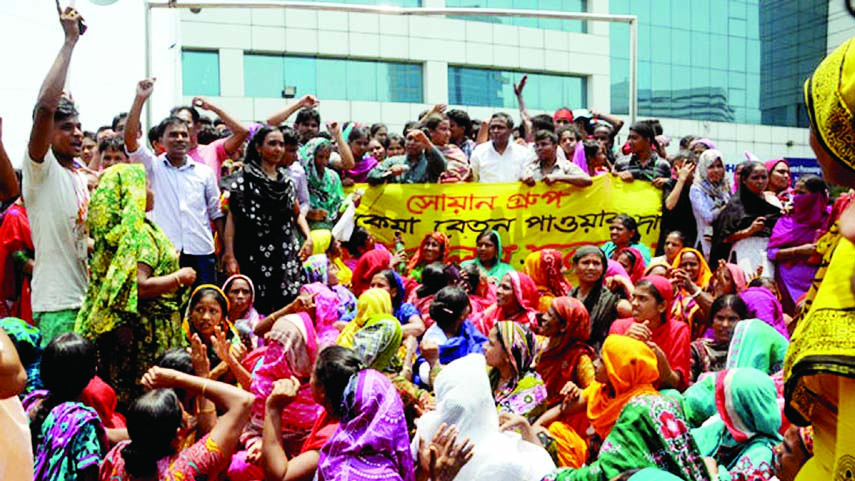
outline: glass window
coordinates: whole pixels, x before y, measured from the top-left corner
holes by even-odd
[[[407,7],[422,7],[421,0],[303,0],[314,3],[334,3],[357,4],[380,5],[385,5]]]
[[[245,53],[244,61],[245,95],[251,97],[280,97],[285,86],[297,87],[297,95],[314,94],[322,98],[337,100],[348,100],[419,103],[423,102],[423,79],[422,66],[418,64],[291,56],[279,56]]]
[[[220,88],[219,53],[214,51],[182,50],[182,87],[183,95],[188,96],[220,96]]]
[[[568,12],[588,12],[587,0],[445,0],[445,6],[452,8],[501,8],[521,10],[544,10]],[[587,22],[575,20],[550,19],[530,17],[489,17],[467,16],[451,16],[464,20],[485,22],[563,31],[568,32],[587,33]]]
[[[528,75],[525,97],[527,106],[532,109],[552,111],[562,106],[573,108],[587,108],[587,77],[567,76],[472,68],[459,66],[448,66],[449,103],[458,105],[508,108],[517,109],[516,98],[513,91],[513,84],[519,81],[524,74]]]

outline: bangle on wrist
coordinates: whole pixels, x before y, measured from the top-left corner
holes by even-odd
[[[206,378],[203,384],[203,386],[201,392],[201,397],[205,399],[205,395],[207,387],[210,381],[210,380]]]
[[[181,283],[179,275],[176,273],[174,274],[173,274],[175,281],[176,284],[176,288],[180,288],[181,287]]]

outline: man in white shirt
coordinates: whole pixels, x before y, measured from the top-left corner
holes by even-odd
[[[161,141],[166,153],[157,156],[138,142],[136,132],[142,107],[153,91],[154,79],[147,79],[139,82],[124,134],[127,152],[131,161],[144,164],[155,196],[152,220],[161,227],[180,254],[180,266],[193,268],[197,273],[195,285],[216,283],[216,262],[214,240],[210,226],[212,222],[221,239],[225,220],[219,202],[219,190],[214,171],[205,164],[192,160],[188,154],[191,144],[188,123],[179,117],[170,116],[161,123],[163,127]]]
[[[82,305],[88,282],[88,238],[85,227],[88,199],[87,180],[75,166],[75,158],[81,156],[83,135],[77,111],[72,101],[62,95],[73,50],[80,36],[81,15],[69,6],[63,13],[58,11],[66,39],[42,85],[36,107],[26,155],[22,164],[23,182],[23,195],[26,200],[35,251],[32,285],[32,299],[33,319],[41,331],[43,345],[49,343],[54,337],[73,330],[78,310]]]
[[[496,113],[490,119],[489,130],[491,141],[479,145],[473,150],[470,161],[475,181],[485,183],[516,182],[520,180],[523,168],[532,160],[536,158],[535,153],[530,149],[515,143],[510,140],[513,130],[514,122],[507,113]]]

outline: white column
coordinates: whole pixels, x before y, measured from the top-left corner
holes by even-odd
[[[219,49],[220,96],[225,97],[242,97],[244,94],[244,74],[243,57],[244,53],[243,49]]]
[[[446,62],[434,61],[426,61],[424,64],[424,103],[429,104],[448,103],[448,65]]]

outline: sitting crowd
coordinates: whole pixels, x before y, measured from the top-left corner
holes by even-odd
[[[625,146],[614,145],[623,122],[609,114],[561,108],[552,116],[523,116],[520,130],[505,112],[474,123],[465,112],[437,105],[396,135],[382,125],[329,122],[321,133],[317,99],[308,95],[261,123],[244,125],[202,97],[175,109],[142,139],[140,117],[155,80],[140,80],[130,111],[86,140],[73,100],[62,90],[72,51],[79,37],[79,14],[70,7],[59,16],[67,39],[42,87],[22,172],[21,197],[0,142],[0,181],[6,202],[0,232],[4,294],[0,332],[4,479],[129,481],[154,479],[305,480],[431,479],[572,480],[653,479],[716,480],[792,480],[813,454],[813,428],[793,424],[785,390],[785,358],[816,293],[815,277],[825,272],[822,246],[838,236],[838,221],[854,196],[844,193],[832,204],[824,179],[809,174],[792,183],[786,159],[741,162],[731,183],[726,180],[723,156],[712,139],[683,137],[678,155],[667,155],[668,138],[656,120],[631,124]],[[521,264],[510,263],[507,234],[488,229],[478,235],[471,260],[456,257],[445,232],[430,232],[417,246],[383,245],[353,219],[362,197],[354,184],[497,182],[568,184],[556,188],[583,189],[603,174],[625,182],[648,182],[662,191],[661,236],[647,246],[632,214],[614,216],[606,244],[532,251]],[[218,115],[215,123],[200,115],[199,109]],[[296,112],[294,127],[281,125]]]

